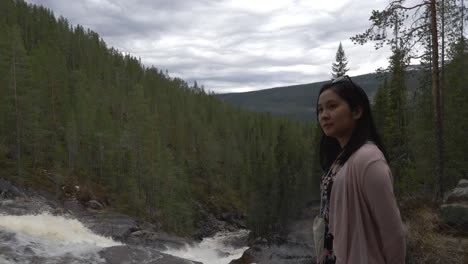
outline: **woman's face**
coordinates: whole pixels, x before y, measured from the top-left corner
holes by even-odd
[[[319,97],[317,109],[318,111],[318,117],[319,123],[323,131],[326,136],[337,138],[342,148],[346,145],[350,138],[358,120],[361,116],[362,111],[360,107],[355,111],[351,111],[349,104],[334,92],[333,87],[322,92]]]

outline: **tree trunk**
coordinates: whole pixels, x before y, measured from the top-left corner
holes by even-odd
[[[51,122],[52,122],[51,127],[52,131],[56,131],[56,122],[55,103],[55,85],[53,77],[51,76],[49,80],[50,89],[51,95],[51,115],[52,113]],[[55,144],[55,140],[53,143]]]
[[[464,37],[464,20],[465,22],[464,15],[464,0],[461,0],[461,28],[460,39],[463,39]]]
[[[438,46],[437,22],[436,9],[436,0],[430,0],[431,20],[431,27],[432,49],[432,90],[434,98],[435,129],[435,149],[436,153],[435,160],[435,193],[437,198],[441,199],[443,195],[443,171],[442,148],[442,131],[440,95],[439,65]]]
[[[445,0],[442,0],[441,5],[442,3],[441,14],[441,31],[442,29],[441,36],[441,77],[440,75],[441,80],[439,90],[440,90],[441,114],[441,123],[443,123],[444,117],[444,96],[445,76]]]
[[[105,182],[104,180],[103,182],[103,171],[104,153],[104,147],[102,143],[101,135],[98,136],[99,144],[99,174],[98,183]]]
[[[20,123],[19,108],[18,104],[17,83],[16,76],[17,52],[15,44],[13,44],[12,51],[12,84],[14,92],[14,98],[16,126],[16,150],[17,168],[18,176],[21,176],[21,169],[20,164],[21,156],[20,135]]]

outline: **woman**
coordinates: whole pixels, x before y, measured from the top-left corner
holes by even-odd
[[[405,238],[403,226],[393,191],[391,173],[387,163],[387,156],[375,127],[370,108],[369,100],[363,89],[353,83],[349,77],[345,76],[323,86],[320,91],[317,106],[317,118],[323,133],[321,138],[319,150],[320,164],[326,172],[321,181],[322,197],[321,213],[327,223],[324,247],[325,263],[348,264],[357,264],[404,263],[405,257]]]

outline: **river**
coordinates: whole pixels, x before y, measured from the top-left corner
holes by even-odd
[[[18,216],[8,215],[0,215],[0,263],[4,264],[19,263],[51,264],[60,263],[108,263],[101,253],[108,248],[123,246],[123,244],[110,238],[97,235],[76,219],[53,215],[48,213],[43,213],[35,215],[22,215]],[[245,245],[239,245],[238,241],[247,236],[249,231],[243,230],[238,231],[218,233],[212,237],[206,238],[198,244],[186,245],[181,248],[169,248],[161,253],[208,264],[228,264],[231,260],[239,258],[246,249]],[[152,253],[143,263],[157,263],[157,259],[163,256],[149,248],[137,249]]]

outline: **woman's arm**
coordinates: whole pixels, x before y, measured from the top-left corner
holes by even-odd
[[[393,191],[392,178],[390,170],[385,160],[379,159],[370,163],[364,171],[363,184],[363,191],[365,196],[380,236],[382,239],[383,251],[383,255],[387,264],[398,264],[405,263],[405,234],[400,214]]]

